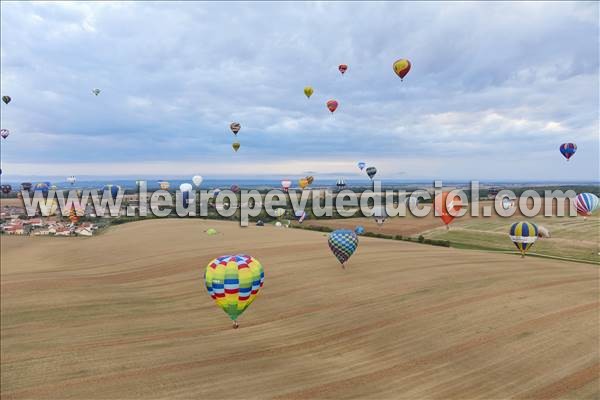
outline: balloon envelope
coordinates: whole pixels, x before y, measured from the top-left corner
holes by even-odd
[[[344,64],[340,64],[338,68],[338,69],[342,75],[347,71],[348,67],[348,65]]]
[[[523,256],[533,245],[538,237],[538,229],[536,225],[532,223],[528,222],[517,222],[512,225],[510,229],[509,235],[511,239]]]
[[[292,183],[291,181],[286,179],[281,181],[281,185],[284,191],[287,192]]]
[[[236,135],[240,131],[241,127],[240,123],[234,122],[230,124],[230,128],[232,132]]]
[[[218,233],[216,229],[212,228],[210,228],[206,231],[207,235],[212,236],[217,234]]]
[[[377,172],[377,171],[376,167],[368,167],[366,170],[366,172],[370,179],[374,179],[373,178]]]
[[[575,143],[563,143],[559,148],[561,153],[567,160],[567,161],[574,155],[577,150],[577,147]]]
[[[10,135],[10,131],[7,129],[0,129],[0,136],[4,139],[5,139]]]
[[[589,216],[599,207],[600,201],[598,197],[594,194],[590,193],[582,193],[576,196],[576,207],[578,214],[585,216]]]
[[[239,255],[226,255],[218,257],[208,263],[206,268],[205,279],[206,287],[209,294],[219,307],[234,321],[246,310],[255,299],[264,282],[264,274],[263,267],[259,261],[251,256],[241,254]]]
[[[449,192],[442,192],[440,196],[436,196],[434,202],[435,202],[434,206],[440,217],[445,225],[449,225],[455,217],[454,215],[451,215],[446,205]],[[450,210],[454,213],[460,211],[463,206],[462,202],[459,196],[457,195],[450,201]]]
[[[308,86],[304,88],[304,93],[308,99],[309,99],[314,92],[313,88],[309,86]]]
[[[366,167],[366,163],[364,162],[358,162],[358,164],[357,164],[359,168],[361,171]]]
[[[335,100],[330,100],[326,103],[328,110],[332,113],[336,110],[338,106],[338,102]]]
[[[191,184],[187,183],[184,183],[179,186],[179,190],[182,192],[190,192],[193,190],[193,186]]]
[[[408,73],[410,71],[411,65],[410,61],[406,59],[400,59],[396,61],[395,61],[393,65],[393,69],[396,74],[403,80],[403,79]]]
[[[94,95],[98,96],[100,94],[101,90],[96,88],[97,89],[93,89],[92,92]]]
[[[364,227],[362,226],[357,226],[354,230],[357,235],[362,235],[365,231]]]
[[[330,249],[341,264],[344,264],[351,256],[355,251],[358,245],[358,238],[354,231],[341,229],[330,233],[329,235],[328,242]]]
[[[240,143],[239,142],[235,142],[232,144],[232,148],[233,148],[236,153],[240,147]]]
[[[202,176],[197,175],[192,178],[192,182],[193,182],[195,186],[200,186],[203,180]]]
[[[301,178],[303,179],[299,179],[298,183],[299,183],[300,188],[303,189],[307,186],[309,185],[308,180],[305,178]]]
[[[160,181],[159,184],[160,189],[163,190],[168,190],[170,187],[170,183],[166,181]]]
[[[6,104],[10,103],[11,99],[11,97],[9,96],[2,96],[2,99],[5,104]]]

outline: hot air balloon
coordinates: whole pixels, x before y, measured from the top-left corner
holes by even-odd
[[[66,178],[66,180],[72,187],[76,181],[76,177],[74,176],[70,176]]]
[[[502,201],[502,208],[505,210],[507,210],[511,208],[513,204],[511,199],[505,197]]]
[[[234,134],[235,136],[240,131],[241,127],[240,123],[234,122],[230,124],[230,128],[231,130]]]
[[[346,64],[340,64],[338,68],[340,72],[342,75],[347,71],[348,67]]]
[[[76,224],[79,220],[79,218],[76,212],[75,206],[72,206],[69,215],[69,220],[70,220],[72,224]]]
[[[192,178],[192,180],[193,184],[198,187],[200,186],[203,180],[202,176],[197,175]]]
[[[449,225],[455,217],[454,215],[451,215],[446,205],[447,199],[449,192],[442,192],[441,195],[436,197],[434,206],[436,210],[440,215],[440,217],[446,226],[447,229],[449,229]],[[449,204],[450,209],[454,213],[462,210],[460,209],[467,206],[463,205],[460,198],[457,194]]]
[[[7,185],[1,185],[0,188],[1,192],[5,194],[9,194],[12,190],[12,189],[11,185],[5,184]]]
[[[212,228],[208,228],[206,232],[208,236],[213,236],[217,234],[218,233],[216,229]]]
[[[393,65],[393,69],[396,74],[403,80],[403,79],[408,73],[410,71],[411,65],[410,61],[406,59],[400,59],[396,61],[395,61]]]
[[[278,221],[274,224],[276,225],[274,226],[279,228],[283,226],[281,222],[279,221]]]
[[[232,192],[237,193],[240,191],[240,187],[239,186],[234,184],[234,185],[231,186],[230,189]]]
[[[577,147],[575,143],[563,143],[560,147],[560,151],[563,156],[569,161],[569,160],[575,153],[577,149]]]
[[[240,143],[239,142],[235,142],[232,144],[232,148],[233,148],[236,153],[240,147]]]
[[[326,102],[327,107],[331,113],[335,112],[338,106],[338,102],[335,100],[330,100]]]
[[[314,181],[314,177],[312,176],[308,176],[304,179],[306,179],[309,185],[313,183]]]
[[[219,188],[215,188],[213,191],[213,196],[216,197],[218,196],[221,191],[221,189]]]
[[[304,210],[300,210],[295,212],[295,215],[299,223],[302,223],[305,219],[307,215],[305,211]]]
[[[314,92],[313,88],[309,86],[306,86],[304,89],[304,93],[308,99],[309,99]]]
[[[345,180],[343,178],[339,178],[336,183],[336,185],[340,190],[344,188],[346,185]]]
[[[21,185],[21,190],[26,191],[30,191],[32,187],[32,184],[29,182],[22,182]]]
[[[9,96],[2,96],[2,100],[5,104],[9,104],[11,100],[11,97]]]
[[[292,182],[289,180],[286,179],[281,181],[281,185],[283,189],[283,191],[287,193],[289,188],[291,187]]]
[[[510,233],[509,234],[511,239],[521,253],[521,256],[524,257],[526,252],[533,246],[538,237],[538,229],[536,225],[532,223],[528,222],[519,222],[513,224],[510,229]]]
[[[373,209],[372,213],[372,217],[373,217],[375,222],[380,226],[385,222],[388,216],[384,206],[375,206]]]
[[[37,183],[34,187],[34,192],[41,192],[45,197],[48,193],[49,187],[50,185],[46,182],[42,182],[44,183]]]
[[[368,167],[366,170],[366,172],[370,179],[372,180],[375,175],[377,172],[377,171],[376,167]]]
[[[170,187],[170,183],[167,181],[159,181],[159,188],[162,190],[168,190]]]
[[[329,235],[328,242],[330,249],[342,265],[343,268],[345,268],[344,264],[355,251],[358,245],[358,238],[354,231],[341,229],[330,233]]]
[[[5,139],[10,135],[10,131],[7,129],[0,129],[0,136],[4,139]]]
[[[255,299],[264,282],[264,272],[261,263],[256,259],[251,256],[245,255],[226,255],[214,259],[207,265],[205,276],[206,287],[210,296],[215,300],[216,304],[227,313],[232,320],[234,329],[238,327],[237,319],[249,306]]]
[[[357,235],[362,235],[365,231],[364,227],[362,226],[357,226],[354,231]]]
[[[599,207],[600,203],[599,198],[595,195],[591,193],[582,193],[576,196],[576,207],[578,214],[579,214],[585,217],[589,216]]]
[[[303,189],[309,185],[309,184],[306,178],[303,178],[299,179],[298,183],[301,189]]]
[[[96,88],[92,90],[92,93],[96,96],[98,96],[100,94],[101,90],[97,88]]]
[[[193,186],[188,183],[184,183],[179,186],[179,189],[182,194],[182,202],[185,208],[189,206],[190,194],[193,190]]]
[[[109,184],[107,185],[105,185],[102,191],[104,192],[108,191],[110,195],[113,199],[116,199],[118,194],[121,190],[121,187],[117,185]]]
[[[358,166],[361,171],[366,167],[366,163],[361,161],[362,162],[358,162],[357,166],[358,164]]]

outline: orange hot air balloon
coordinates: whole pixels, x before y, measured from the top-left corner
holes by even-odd
[[[300,178],[298,182],[300,187],[302,189],[306,188],[309,184],[308,180],[305,178],[302,178],[301,180]]]
[[[408,73],[410,71],[411,65],[410,61],[406,59],[400,59],[396,61],[395,61],[393,65],[393,69],[396,74],[403,80],[403,79]]]
[[[332,113],[336,110],[338,106],[338,102],[335,100],[330,100],[326,103],[328,110]]]
[[[449,211],[447,207],[447,199],[450,192],[442,192],[440,196],[435,196],[435,209],[446,226],[447,229],[449,229],[449,224],[454,220],[455,216],[451,215],[450,211],[455,215],[462,208],[467,206],[463,205],[460,196],[456,195],[454,197],[448,204],[450,207]]]
[[[344,64],[340,64],[338,68],[340,72],[342,75],[347,71],[348,67],[348,65]]]

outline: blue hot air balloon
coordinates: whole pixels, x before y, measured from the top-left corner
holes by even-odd
[[[358,162],[358,166],[361,171],[366,167],[366,163],[361,161],[362,162]]]
[[[341,229],[333,232],[329,234],[328,242],[330,249],[341,264],[344,269],[344,264],[351,256],[355,251],[358,246],[358,238],[354,231]]]
[[[116,199],[118,194],[121,190],[121,187],[117,185],[109,184],[107,185],[105,185],[103,189],[103,192],[108,191],[113,199]]]
[[[560,151],[563,156],[569,161],[570,158],[574,155],[577,150],[577,147],[575,143],[563,143],[560,147]]]

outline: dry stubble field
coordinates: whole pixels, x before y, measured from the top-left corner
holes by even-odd
[[[215,399],[281,398],[471,399],[478,398],[597,398],[599,394],[599,269],[595,265],[436,247],[398,241],[363,238],[344,272],[330,253],[323,233],[270,227],[241,228],[233,223],[190,219],[143,221],[114,227],[94,238],[1,237],[1,391],[2,399],[176,398]],[[217,255],[248,252],[264,263],[266,284],[255,302],[240,319],[240,329],[234,331],[226,314],[215,306],[203,286],[202,275],[205,264]],[[212,225],[222,233],[210,238],[203,232]]]

